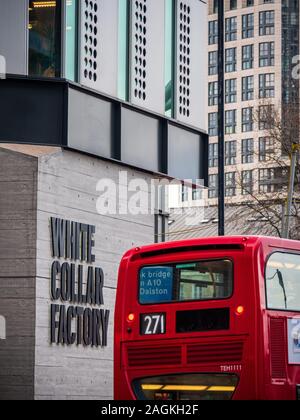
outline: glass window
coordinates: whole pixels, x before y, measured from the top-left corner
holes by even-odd
[[[42,1],[29,1],[29,75],[32,76],[55,77],[61,77],[61,0],[48,2]]]
[[[262,162],[266,161],[270,161],[275,154],[275,149],[276,149],[275,145],[275,141],[273,138],[269,137],[260,137],[259,140],[259,160]]]
[[[236,110],[227,110],[229,111],[225,111],[225,133],[228,134],[234,134],[236,131]]]
[[[262,98],[274,98],[275,94],[275,74],[273,73],[269,73],[267,74],[263,74],[259,75],[259,97]]]
[[[209,113],[208,118],[208,127],[209,135],[212,136],[217,136],[218,134],[218,113],[214,112],[215,113]]]
[[[254,193],[253,192],[253,171],[249,170],[245,171],[242,171],[242,195],[246,195]]]
[[[203,189],[200,187],[193,187],[192,190],[192,200],[195,201],[202,200],[203,194]]]
[[[275,31],[275,11],[264,11],[259,13],[259,30],[260,36],[270,35],[274,35]]]
[[[253,68],[254,58],[254,45],[247,45],[242,47],[242,69],[245,70]]]
[[[251,139],[243,139],[242,142],[242,163],[245,164],[253,163],[254,159],[254,139],[250,138]]]
[[[72,81],[77,81],[78,77],[77,72],[77,32],[78,0],[67,0],[66,3],[66,50],[65,55],[66,65],[65,74],[66,78]]]
[[[209,45],[217,44],[218,42],[218,21],[216,20],[209,22]]]
[[[165,31],[166,42],[165,45],[165,79],[166,83],[165,88],[165,112],[167,116],[172,117],[174,109],[174,70],[173,66],[174,60],[174,4],[173,0],[166,0]]]
[[[203,261],[188,263],[173,264],[160,266],[152,266],[144,267],[140,270],[139,277],[139,302],[142,304],[149,304],[175,302],[221,299],[229,298],[232,294],[233,288],[233,263],[229,260],[215,260],[213,261]]]
[[[236,71],[236,53],[237,49],[235,48],[227,48],[229,49],[225,49],[225,72],[227,73]]]
[[[294,311],[300,311],[300,255],[275,252],[277,253],[272,254],[267,263],[266,268],[266,280],[267,302],[268,309]]]
[[[234,41],[237,39],[237,18],[235,17],[225,18],[225,42]]]
[[[259,66],[262,67],[274,66],[275,64],[275,43],[273,42],[265,42],[259,44]]]
[[[254,15],[252,12],[251,14],[247,14],[242,16],[242,37],[243,39],[250,38],[254,36]]]
[[[230,9],[230,10],[234,10],[237,9],[237,0],[230,0],[230,5],[229,3]]]
[[[209,161],[209,166],[210,168],[217,167],[218,165],[218,143],[213,143],[209,144],[209,158],[208,163]]]
[[[242,101],[246,101],[253,100],[254,98],[254,76],[247,76],[242,78]]]
[[[276,168],[268,168],[259,170],[259,193],[272,193],[280,191],[286,190],[288,183],[288,170],[285,168],[278,167]]]
[[[213,13],[218,13],[218,0],[213,0]]]
[[[234,165],[236,164],[237,146],[237,142],[235,141],[228,141],[226,142],[225,143],[225,165],[228,166]]]
[[[225,174],[225,196],[228,197],[232,197],[236,195],[236,173],[234,172],[230,172]]]
[[[218,97],[219,99],[218,92],[218,82],[210,82],[208,88],[208,105],[210,106],[214,106],[218,104]]]
[[[218,197],[218,175],[216,174],[212,174],[210,175],[209,176],[209,184],[208,197],[209,199],[213,199]]]
[[[275,191],[275,172],[274,168],[268,168],[266,169],[260,169],[259,172],[259,192],[262,193],[271,193]]]
[[[242,108],[242,132],[246,132],[253,131],[253,107]]]
[[[225,81],[225,102],[228,103],[235,103],[237,100],[237,79],[229,79]]]
[[[217,51],[213,51],[208,53],[208,74],[211,75],[216,75],[218,72],[218,53]]]
[[[275,122],[274,117],[274,105],[270,104],[272,105],[260,105],[258,111],[259,129],[262,130],[267,130],[271,129],[274,125]]]
[[[187,202],[189,199],[189,188],[187,186],[183,185],[181,187],[181,201],[183,202]]]

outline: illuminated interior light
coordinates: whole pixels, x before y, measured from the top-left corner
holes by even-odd
[[[194,392],[199,391],[203,391],[207,390],[208,387],[207,386],[203,386],[197,385],[198,386],[178,385],[165,385],[162,390],[165,391],[192,391]]]
[[[211,392],[233,392],[235,391],[235,387],[225,386],[212,386],[208,388],[208,391]]]
[[[51,8],[56,7],[56,1],[44,1],[42,2],[33,2],[33,7],[36,8]]]
[[[170,385],[148,384],[142,384],[141,386],[143,391],[181,391],[198,392],[202,392],[206,391],[211,392],[234,392],[236,387],[232,386],[215,386],[193,385]]]
[[[143,390],[161,390],[163,386],[162,385],[158,385],[152,384],[154,385],[148,384],[143,384],[142,387]]]

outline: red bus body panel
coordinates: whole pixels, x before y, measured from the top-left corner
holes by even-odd
[[[115,313],[114,378],[114,395],[117,400],[136,400],[132,387],[134,379],[181,373],[228,373],[237,375],[240,381],[232,399],[275,399],[296,400],[296,385],[300,383],[300,365],[288,365],[287,318],[300,317],[300,314],[267,310],[264,274],[267,259],[273,252],[285,250],[300,254],[300,242],[261,237],[221,237],[216,238],[199,239],[145,246],[128,251],[120,263]],[[222,300],[188,302],[148,305],[141,305],[138,301],[138,275],[140,268],[144,266],[225,258],[232,260],[234,273],[234,290],[231,298]],[[230,308],[230,329],[225,331],[176,334],[175,321],[177,311],[222,308]],[[139,314],[165,312],[167,321],[166,334],[158,336],[141,336],[139,328]],[[244,306],[244,312],[241,316],[235,312],[239,306]],[[130,313],[135,315],[134,321],[129,322],[127,318]]]

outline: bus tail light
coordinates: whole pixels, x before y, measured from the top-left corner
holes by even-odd
[[[236,310],[236,315],[240,316],[244,314],[245,310],[244,306],[241,305],[237,307]]]
[[[127,317],[127,321],[131,323],[135,320],[135,314],[134,313],[130,313]]]

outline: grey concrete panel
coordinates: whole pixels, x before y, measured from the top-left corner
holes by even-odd
[[[121,147],[122,153],[122,161],[142,168],[154,171],[158,171],[159,141],[159,121],[125,108],[122,111],[122,143]]]
[[[200,171],[200,150],[201,138],[199,135],[171,125],[169,127],[169,139],[168,156],[169,174],[173,177],[183,180],[186,179],[190,179],[194,180],[199,179]]]
[[[0,400],[11,399],[34,399],[34,360],[35,330],[34,326],[35,320],[35,281],[36,259],[36,185],[37,159],[9,151],[0,148],[0,232],[0,314],[6,318],[6,340],[0,340]]]
[[[97,155],[110,158],[111,156],[111,122],[112,104],[108,102],[95,97],[89,94],[88,95],[70,88],[69,95],[69,118],[68,123],[69,127],[68,134],[68,143],[70,147]]]

